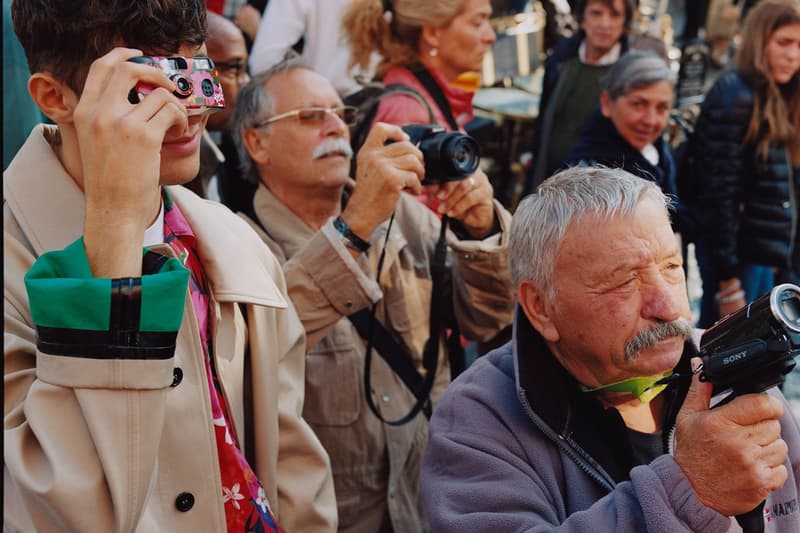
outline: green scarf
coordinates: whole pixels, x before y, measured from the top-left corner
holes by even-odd
[[[648,403],[651,401],[667,387],[667,384],[656,384],[662,379],[672,374],[671,370],[662,374],[649,377],[637,377],[628,379],[594,388],[588,388],[581,385],[582,392],[596,392],[600,391],[623,392],[629,393],[635,396],[643,403]]]

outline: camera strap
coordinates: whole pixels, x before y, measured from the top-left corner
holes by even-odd
[[[452,131],[459,131],[459,127],[444,93],[439,85],[428,70],[423,66],[410,72],[416,77],[433,99],[444,116],[448,123]]]
[[[390,333],[379,321],[375,320],[371,312],[366,309],[362,309],[357,312],[347,316],[362,338],[367,341],[371,338],[377,352],[397,375],[417,399],[423,394],[423,381],[413,364],[406,350],[392,337]],[[428,401],[424,410],[426,417],[430,417],[430,404]]]
[[[460,343],[461,337],[458,325],[451,312],[450,307],[441,311],[447,314],[441,316],[448,317],[444,324],[451,329],[446,341],[452,380],[466,368],[464,348]],[[446,97],[440,86],[433,77],[429,70],[423,67],[411,71],[431,96],[444,116],[452,131],[460,131],[460,130]],[[439,291],[433,293],[440,298],[450,302],[445,296],[452,296],[451,286],[442,277],[439,283]]]
[[[449,218],[443,215],[441,223],[440,234],[430,263],[432,282],[432,289],[429,319],[429,336],[423,348],[423,367],[425,371],[424,377],[420,377],[406,352],[401,355],[406,361],[401,367],[410,366],[417,378],[409,378],[409,383],[400,371],[381,353],[393,369],[409,387],[416,399],[415,404],[406,415],[396,420],[387,420],[381,415],[376,406],[371,393],[371,366],[372,350],[379,324],[375,318],[377,303],[373,304],[366,329],[367,333],[365,338],[367,342],[364,371],[364,382],[365,398],[370,409],[377,418],[388,425],[397,426],[403,425],[414,419],[421,410],[430,419],[432,408],[430,400],[430,394],[435,380],[443,322],[449,301],[442,297],[442,284],[448,281],[446,277],[446,267],[447,249],[446,234]],[[383,250],[378,262],[376,279],[380,279],[380,275],[385,257],[386,247],[394,218],[393,213],[388,225]],[[413,388],[408,384],[414,380]],[[417,379],[420,383],[417,389]],[[388,331],[385,337],[389,337]]]

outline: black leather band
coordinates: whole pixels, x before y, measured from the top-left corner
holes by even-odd
[[[98,359],[129,359],[160,360],[172,358],[174,354],[177,335],[176,331],[164,332],[118,331],[114,330],[102,331],[56,328],[37,326],[37,345],[40,351],[49,355],[54,355]]]
[[[333,222],[334,227],[345,240],[345,244],[349,247],[363,253],[368,251],[370,247],[370,243],[366,241],[354,233],[339,215]]]

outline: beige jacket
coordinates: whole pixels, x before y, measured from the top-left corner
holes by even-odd
[[[363,379],[365,344],[348,319],[342,317],[379,301],[376,316],[414,358],[420,370],[424,343],[429,335],[428,317],[431,292],[429,257],[439,233],[439,221],[429,209],[407,194],[400,197],[379,284],[373,280],[388,225],[384,223],[372,234],[370,251],[356,262],[329,221],[319,232],[309,227],[262,185],[254,198],[254,210],[265,230],[258,229],[283,266],[291,296],[307,332],[309,350],[306,369],[306,401],[304,413],[331,457],[339,511],[340,531],[371,533],[384,530],[390,522],[395,532],[410,533],[428,530],[419,493],[419,469],[427,438],[427,421],[422,414],[405,426],[395,427],[380,423],[365,403]],[[497,203],[495,208],[503,231],[482,241],[459,241],[451,234],[455,312],[463,335],[476,340],[487,340],[511,322],[514,302],[507,264],[506,232],[511,215]],[[408,413],[415,399],[379,355],[373,352],[370,393],[383,417],[393,421]],[[449,367],[444,345],[440,345],[440,362],[432,397],[437,398],[449,382]]]
[[[45,251],[63,248],[82,235],[84,196],[58,161],[39,126],[4,175],[4,255],[5,277],[4,324],[4,527],[11,530],[114,532],[225,531],[220,477],[205,368],[193,307],[188,293],[174,357],[166,360],[116,360],[54,356],[38,352],[23,277],[35,259]],[[205,201],[181,187],[171,187],[170,192],[194,230],[210,287],[214,363],[240,443],[254,442],[253,448],[245,450],[281,525],[288,532],[335,531],[336,511],[328,457],[302,415],[305,362],[304,330],[291,306],[287,307],[285,283],[277,261],[246,224],[221,205]],[[191,492],[195,503],[186,513],[176,510],[176,497]],[[173,388],[173,367],[182,369],[184,379]],[[164,244],[153,250],[170,255],[171,249]],[[246,374],[252,378],[252,388],[245,385]]]

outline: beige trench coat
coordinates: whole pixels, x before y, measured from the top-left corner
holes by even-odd
[[[42,252],[65,247],[81,235],[83,226],[83,195],[58,161],[39,126],[4,175],[4,248],[5,280],[4,321],[4,527],[10,530],[69,531],[204,532],[226,530],[220,477],[202,348],[188,291],[174,357],[166,360],[111,360],[49,356],[38,351],[22,276]],[[287,307],[285,282],[275,258],[244,223],[223,206],[200,199],[180,186],[169,190],[194,230],[211,289],[211,324],[216,370],[240,443],[254,442],[254,449],[245,449],[279,522],[287,532],[328,532],[336,530],[336,511],[328,456],[302,417],[305,349],[303,328],[291,306]],[[195,504],[187,513],[176,510],[176,497],[186,492],[193,494]],[[245,396],[245,361],[247,357],[252,385],[251,402]],[[182,369],[183,380],[173,388],[173,367]],[[166,254],[171,250],[165,245],[153,249]]]
[[[411,533],[428,530],[418,486],[422,454],[427,442],[427,419],[421,414],[405,426],[395,427],[380,423],[365,402],[363,380],[365,344],[346,316],[379,301],[376,317],[393,333],[422,371],[423,345],[429,334],[428,316],[431,296],[429,257],[439,233],[439,220],[428,208],[407,194],[400,197],[379,284],[374,279],[388,224],[384,223],[371,235],[371,250],[356,262],[329,221],[319,232],[309,228],[263,185],[257,191],[253,207],[266,232],[257,228],[283,265],[290,294],[306,329],[309,349],[306,373],[306,402],[304,413],[331,457],[342,533],[376,533],[390,524],[396,532]],[[514,298],[508,270],[505,238],[511,215],[498,203],[495,210],[503,231],[482,241],[459,241],[451,233],[450,240],[456,315],[463,335],[475,340],[488,340],[512,321]],[[370,393],[382,416],[393,421],[405,415],[414,403],[413,396],[380,356],[373,352]],[[449,382],[449,366],[444,345],[440,345],[440,359],[432,397],[436,399]]]

